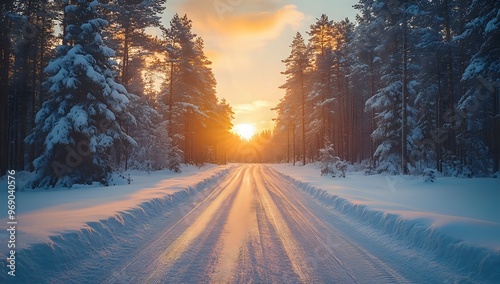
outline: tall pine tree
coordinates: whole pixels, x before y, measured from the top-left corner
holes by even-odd
[[[477,43],[474,47],[474,53],[462,77],[462,81],[468,84],[469,88],[458,104],[458,108],[461,114],[465,119],[465,129],[458,136],[458,141],[467,148],[464,159],[466,174],[475,175],[485,175],[499,171],[500,167],[500,81],[500,3],[496,1],[474,1],[469,8],[469,16],[472,20],[466,26],[464,33],[455,39],[459,41],[465,41]],[[477,159],[477,157],[492,157],[492,159]]]
[[[287,110],[282,110],[282,113],[290,113],[292,116],[288,122],[293,124],[293,128],[300,125],[300,133],[302,164],[306,165],[306,102],[307,98],[306,81],[307,71],[310,65],[309,61],[307,48],[304,40],[301,34],[297,32],[290,47],[292,48],[291,52],[287,59],[282,61],[285,65],[287,70],[281,73],[286,76],[286,83],[279,87],[286,91],[285,98],[288,101],[279,106],[290,108]]]

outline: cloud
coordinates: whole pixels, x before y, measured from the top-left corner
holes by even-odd
[[[233,106],[233,110],[238,114],[242,114],[255,112],[265,108],[269,108],[272,104],[270,102],[262,100],[256,100],[251,103],[247,104],[238,104]]]
[[[258,37],[266,39],[272,39],[278,37],[286,26],[298,27],[304,16],[298,11],[296,6],[292,5],[288,5],[274,11],[267,11],[239,14],[235,13],[228,15],[225,20],[215,22],[213,26],[222,34],[231,36],[246,37]]]
[[[271,106],[271,103],[267,101],[263,100],[256,100],[258,101],[254,101],[253,104],[257,107],[262,108],[266,108]]]
[[[176,7],[170,6],[172,10],[182,15],[186,14],[193,22],[193,31],[205,40],[205,53],[213,63],[212,68],[218,81],[217,90],[218,95],[227,99],[232,106],[235,113],[234,124],[243,123],[253,123],[264,120],[271,120],[275,115],[271,108],[277,104],[274,100],[278,100],[281,94],[273,83],[282,79],[280,73],[282,69],[280,58],[289,51],[288,46],[296,30],[301,30],[305,20],[305,16],[296,5],[286,5],[287,1],[279,0],[175,0],[167,2]],[[266,128],[264,123],[258,123],[256,127],[260,130],[271,127],[270,122]]]
[[[298,11],[297,6],[293,5],[277,6],[276,1],[250,0],[189,0],[181,2],[179,9],[193,20],[193,25],[195,30],[208,40],[213,39],[212,43],[222,49],[241,48],[242,43],[246,43],[245,48],[249,50],[263,46],[267,42],[278,37],[284,30],[288,26],[298,28],[305,16],[302,12]]]

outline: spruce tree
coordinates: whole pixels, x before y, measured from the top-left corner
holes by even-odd
[[[135,141],[124,132],[124,124],[135,124],[135,118],[127,112],[130,102],[126,88],[115,81],[112,58],[114,54],[113,50],[105,46],[101,34],[102,30],[108,26],[108,22],[100,18],[97,9],[99,4],[97,0],[78,0],[65,7],[67,28],[64,43],[57,48],[57,57],[51,61],[45,69],[50,76],[43,85],[48,91],[48,97],[36,116],[36,126],[26,140],[30,144],[43,144],[43,152],[34,162],[36,177],[32,182],[32,187],[65,186],[69,187],[74,184],[89,184],[93,182],[99,182],[106,185],[112,169],[111,164],[114,146],[118,144],[135,144]]]
[[[462,76],[462,82],[467,83],[468,89],[464,96],[459,100],[458,105],[459,114],[465,119],[464,128],[457,136],[457,140],[466,149],[463,161],[464,167],[462,175],[484,176],[500,170],[500,95],[500,7],[500,3],[496,1],[473,1],[469,8],[469,16],[471,21],[467,24],[465,32],[454,40],[476,43],[470,47],[473,52],[472,57]],[[485,157],[480,159],[477,157]]]

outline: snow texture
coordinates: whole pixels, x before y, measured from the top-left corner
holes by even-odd
[[[497,202],[500,198],[500,181],[496,179],[476,179],[440,178],[432,183],[426,182],[427,177],[386,176],[382,175],[366,176],[361,173],[352,173],[345,179],[333,179],[321,176],[318,165],[309,165],[305,167],[294,167],[287,165],[275,165],[274,168],[290,181],[324,205],[348,217],[351,221],[370,226],[405,242],[411,246],[429,252],[439,259],[458,267],[464,271],[469,271],[478,275],[488,283],[498,283],[500,276],[500,211]]]
[[[132,171],[132,184],[103,188],[97,183],[92,186],[85,186],[70,190],[59,189],[48,191],[22,191],[17,193],[17,199],[21,205],[18,209],[18,219],[20,224],[17,236],[16,256],[20,261],[16,265],[16,283],[53,283],[58,271],[68,269],[78,269],[78,260],[88,254],[99,254],[101,249],[114,243],[119,239],[124,241],[128,238],[134,238],[142,230],[142,225],[149,219],[166,212],[174,206],[215,183],[229,173],[233,166],[219,166],[207,165],[200,169],[192,166],[184,167],[182,174],[174,174],[168,171],[157,172],[150,175],[143,172]],[[0,265],[0,283],[6,283],[7,272],[6,261]],[[7,233],[3,229],[0,234],[0,241],[6,244]],[[0,258],[7,259],[6,246],[0,250]],[[6,212],[2,212],[0,216],[3,224],[6,224]],[[7,190],[2,190],[0,193],[6,201]]]

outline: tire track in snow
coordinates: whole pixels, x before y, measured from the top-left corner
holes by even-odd
[[[234,175],[234,178],[230,180],[225,184],[220,187],[221,191],[213,201],[200,213],[198,218],[192,222],[190,226],[172,243],[165,249],[157,259],[155,263],[155,269],[145,281],[148,283],[159,283],[173,263],[180,258],[183,253],[189,248],[190,244],[204,232],[206,231],[214,216],[234,192],[234,189],[238,188],[241,184],[241,180],[240,176],[243,175],[245,168],[240,168],[238,173]]]
[[[378,279],[384,282],[403,283],[408,283],[408,280],[382,261],[358,245],[343,238],[337,233],[331,230],[330,226],[326,224],[313,213],[310,208],[306,206],[301,198],[297,196],[300,191],[291,183],[285,180],[272,169],[268,167],[266,167],[264,176],[276,195],[278,199],[289,205],[284,207],[289,214],[287,215],[297,217],[293,219],[301,220],[302,228],[307,227],[306,233],[313,233],[308,235],[314,237],[319,246],[316,250],[317,253],[321,250],[326,251],[328,256],[332,257],[342,270],[344,270],[354,282],[358,282],[352,269],[348,269],[347,264],[337,256],[338,252],[334,251],[334,247],[325,241],[325,232],[320,233],[317,229],[321,228],[325,231],[330,231],[328,235],[335,236],[336,247],[343,250],[349,248],[349,254],[356,257],[360,262],[364,263],[364,268],[363,272],[368,274],[370,270],[366,267],[370,267],[373,272],[368,275],[378,276],[379,277],[366,279],[372,281]],[[286,195],[283,188],[292,189],[296,188],[296,192],[288,189]],[[365,275],[358,272],[356,275]],[[279,180],[280,186],[277,185]]]
[[[395,270],[362,247],[350,240],[350,235],[344,235],[343,228],[334,228],[327,220],[332,217],[316,207],[316,203],[291,183],[284,179],[268,166],[258,165],[242,165],[221,181],[217,188],[212,189],[208,196],[172,227],[167,229],[152,243],[138,253],[131,262],[121,269],[120,273],[125,271],[131,274],[138,273],[132,280],[136,283],[296,283],[317,283],[326,282],[353,283],[362,282],[384,283],[391,282],[403,283],[407,280]],[[104,283],[119,283],[119,278],[115,277]],[[330,242],[333,236],[334,242]]]
[[[223,229],[224,234],[219,240],[219,245],[222,249],[219,256],[219,262],[214,272],[211,276],[212,280],[217,283],[225,283],[234,282],[235,273],[244,250],[244,244],[249,239],[251,234],[257,227],[257,222],[255,208],[254,204],[256,200],[253,186],[249,173],[249,168],[246,167],[242,183],[235,193],[236,197],[231,206],[228,217]]]
[[[306,257],[280,212],[276,204],[271,197],[263,182],[263,178],[262,173],[256,173],[254,169],[253,174],[256,179],[256,184],[259,198],[263,208],[274,227],[289,259],[291,262],[293,269],[302,283],[311,283],[313,278],[313,272],[307,261]]]
[[[163,233],[146,247],[139,252],[133,259],[110,278],[102,283],[113,283],[117,282],[122,274],[133,265],[138,265],[139,262],[143,262],[145,258],[150,259],[149,255],[170,235],[174,234],[176,230],[180,229],[185,222],[190,222],[190,218],[196,217],[200,210],[204,210],[195,222],[190,225],[183,235],[177,238],[175,242],[167,247],[160,256],[160,261],[153,262],[154,270],[146,281],[149,283],[158,282],[164,273],[168,268],[182,253],[187,247],[203,230],[208,224],[209,218],[203,214],[208,211],[211,218],[226,198],[229,193],[225,190],[228,186],[239,182],[239,177],[243,169],[239,168],[236,173],[229,178],[207,196],[204,200],[199,203],[177,222]],[[208,204],[208,208],[203,209],[201,208]]]

